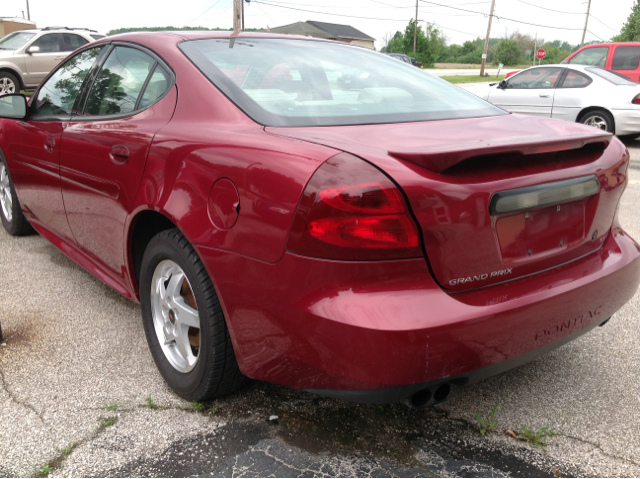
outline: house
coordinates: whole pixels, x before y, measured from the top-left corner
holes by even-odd
[[[305,21],[268,29],[272,33],[299,35],[334,40],[361,46],[374,50],[374,43],[375,39],[349,25],[345,25],[313,21]]]
[[[0,38],[1,38],[13,32],[26,29],[32,29],[36,28],[36,24],[37,23],[20,18],[14,17],[16,18],[0,18]]]

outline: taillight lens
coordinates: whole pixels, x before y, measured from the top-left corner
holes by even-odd
[[[637,104],[640,105],[640,94],[639,94],[635,96],[632,101],[633,104]]]
[[[418,231],[400,191],[385,175],[367,162],[346,153],[342,153],[325,162],[316,172],[308,184],[296,213],[287,247],[291,251],[305,255],[332,259],[365,260],[422,257]]]

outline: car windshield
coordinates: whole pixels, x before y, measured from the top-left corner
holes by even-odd
[[[0,49],[5,50],[15,50],[21,47],[25,44],[32,38],[35,36],[35,33],[23,32],[14,32],[0,39]]]
[[[269,126],[324,126],[407,122],[506,115],[504,111],[449,83],[412,66],[385,55],[362,48],[316,41],[256,38],[230,40],[221,38],[182,42],[180,47],[187,57],[232,101],[256,122]]]
[[[585,68],[585,70],[598,76],[616,85],[637,85],[638,83],[629,78],[622,74],[599,68]]]

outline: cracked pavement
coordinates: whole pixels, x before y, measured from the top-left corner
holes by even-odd
[[[258,476],[459,477],[611,476],[640,477],[640,385],[639,295],[619,311],[608,324],[527,365],[473,385],[455,388],[449,400],[434,408],[416,411],[401,405],[378,406],[347,403],[256,381],[231,396],[206,404],[204,411],[195,412],[191,404],[175,396],[165,385],[150,357],[140,319],[139,306],[125,299],[88,274],[41,237],[11,238],[0,228],[0,321],[7,342],[0,349],[0,476],[35,476],[48,464],[50,477],[97,476],[151,476],[254,477]],[[640,141],[628,141],[632,157],[629,185],[620,204],[620,222],[633,237],[640,239]],[[534,428],[552,426],[560,433],[539,451],[505,433],[518,430],[521,424]],[[473,414],[487,412],[498,405],[498,428],[483,437],[478,434]],[[151,398],[156,407],[149,409],[146,399]]]

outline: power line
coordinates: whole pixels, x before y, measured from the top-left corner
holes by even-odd
[[[267,5],[292,10],[300,11],[325,15],[330,15],[344,17],[364,19],[372,20],[393,21],[406,21],[406,19],[395,19],[383,18],[367,17],[354,15],[350,15],[335,13],[320,12],[311,10],[297,8],[278,4],[270,2],[266,2],[255,0],[253,0],[252,3]]]
[[[186,24],[187,25],[188,25],[204,15],[216,6],[222,0],[217,0],[215,3],[201,14]]]
[[[605,41],[605,40],[594,33],[587,29],[586,31],[597,38],[603,41]]]
[[[620,31],[618,30],[617,30],[607,25],[591,14],[590,13],[590,17],[597,21],[603,25],[617,33]]]
[[[570,28],[554,26],[537,24],[509,18],[501,16],[494,15],[494,17],[499,20],[504,20],[522,24],[544,28],[556,29],[563,30],[584,30],[581,28]],[[426,0],[419,0],[421,2],[458,10],[459,10],[484,16],[485,17],[489,17],[486,13],[469,10],[455,7]]]
[[[584,15],[584,12],[569,12],[556,10],[544,7],[527,2],[523,0],[516,0],[518,1],[525,4],[538,8],[545,10],[552,11],[558,13],[569,14]]]

